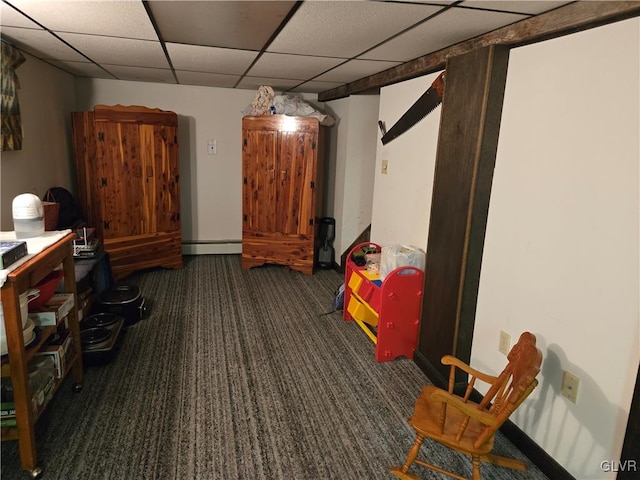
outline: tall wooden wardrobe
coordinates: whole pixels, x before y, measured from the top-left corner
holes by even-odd
[[[109,255],[114,276],[116,280],[124,277],[137,270],[153,267],[182,268],[177,123],[177,115],[172,112],[138,106],[111,106],[97,105],[92,112],[72,112],[74,152],[78,184],[78,196],[90,225],[95,227]]]
[[[285,265],[309,275],[313,272],[318,243],[318,221],[321,216],[322,204],[322,176],[324,149],[324,129],[316,118],[274,115],[255,117],[244,117],[242,134],[243,204],[242,267],[246,269],[268,263]]]

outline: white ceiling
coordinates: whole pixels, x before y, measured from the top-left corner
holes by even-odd
[[[261,1],[19,0],[2,0],[0,15],[0,37],[25,51],[76,76],[249,89],[256,89],[261,85],[270,85],[277,91],[319,93],[368,76],[457,43],[572,2],[567,1],[483,0],[342,1]]]

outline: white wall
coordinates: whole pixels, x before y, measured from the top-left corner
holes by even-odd
[[[374,174],[376,159],[376,145],[379,141],[379,136],[377,122],[379,106],[379,95],[361,95],[333,101],[327,103],[328,109],[336,119],[337,123],[333,128],[329,162],[333,165],[329,176],[332,180],[332,197],[328,203],[331,210],[328,214],[336,219],[336,237],[334,241],[334,248],[336,252],[336,263],[340,264],[340,257],[371,223],[373,207]]]
[[[499,147],[488,221],[471,361],[474,366],[496,374],[504,367],[505,357],[497,351],[501,329],[512,335],[512,344],[523,330],[536,334],[544,359],[540,385],[512,420],[577,479],[615,478],[615,473],[601,471],[600,463],[619,458],[640,357],[639,303],[640,159],[640,22],[637,18],[557,39],[516,49],[511,51]],[[427,239],[439,118],[438,109],[405,134],[385,146],[378,145],[375,179],[372,240],[384,244],[408,242],[425,249]],[[381,89],[380,117],[389,129],[435,78],[435,74]],[[581,381],[577,405],[559,395],[563,369],[576,374]],[[380,175],[381,159],[389,159],[389,175]]]
[[[402,135],[385,145],[377,140],[371,240],[382,245],[403,244],[413,245],[426,251],[433,180],[441,108],[440,106]],[[381,88],[379,116],[389,130],[396,122],[428,88],[440,72]],[[388,160],[388,174],[381,174],[382,160]]]
[[[521,331],[529,330],[537,336],[544,360],[539,386],[512,419],[538,444],[578,479],[615,478],[615,472],[604,473],[599,465],[605,460],[619,460],[640,356],[639,301],[639,277],[640,51],[640,20],[634,19],[511,51],[497,161],[488,220],[471,363],[496,373],[504,366],[504,357],[496,350],[501,329],[512,335],[512,344]],[[581,381],[576,405],[559,395],[563,369],[576,374]]]
[[[72,76],[25,53],[26,61],[16,70],[20,84],[18,93],[23,129],[23,150],[2,152],[0,162],[0,227],[2,231],[13,231],[13,227],[11,203],[14,197],[21,193],[36,193],[41,198],[49,187],[61,186],[73,191],[74,179],[72,154],[70,140],[70,112],[75,108],[75,90]]]

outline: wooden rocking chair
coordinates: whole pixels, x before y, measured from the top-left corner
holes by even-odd
[[[491,454],[496,432],[512,413],[534,389],[538,382],[535,378],[541,367],[542,355],[536,344],[536,337],[528,332],[524,332],[507,356],[509,363],[499,376],[487,375],[472,368],[453,356],[447,355],[442,358],[442,364],[451,366],[448,391],[436,387],[431,385],[424,387],[416,403],[413,415],[408,421],[418,435],[402,467],[393,467],[390,472],[402,480],[421,480],[407,471],[414,463],[460,480],[466,480],[464,477],[436,466],[417,459],[420,448],[426,437],[457,451],[471,456],[473,473],[472,480],[481,480],[480,462],[484,461],[503,467],[521,470],[527,470],[526,464],[518,460]],[[453,393],[456,367],[464,370],[470,377],[463,397]],[[477,379],[491,385],[479,404],[469,400]]]

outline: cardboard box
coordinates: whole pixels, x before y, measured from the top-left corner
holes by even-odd
[[[55,326],[70,312],[74,305],[74,295],[70,293],[55,293],[45,305],[36,311],[29,312],[29,317],[33,320],[36,325],[43,326]]]
[[[55,372],[55,378],[60,380],[64,376],[66,369],[76,352],[71,335],[68,334],[61,345],[51,345],[42,347],[36,356],[42,356],[47,355],[53,357]]]

